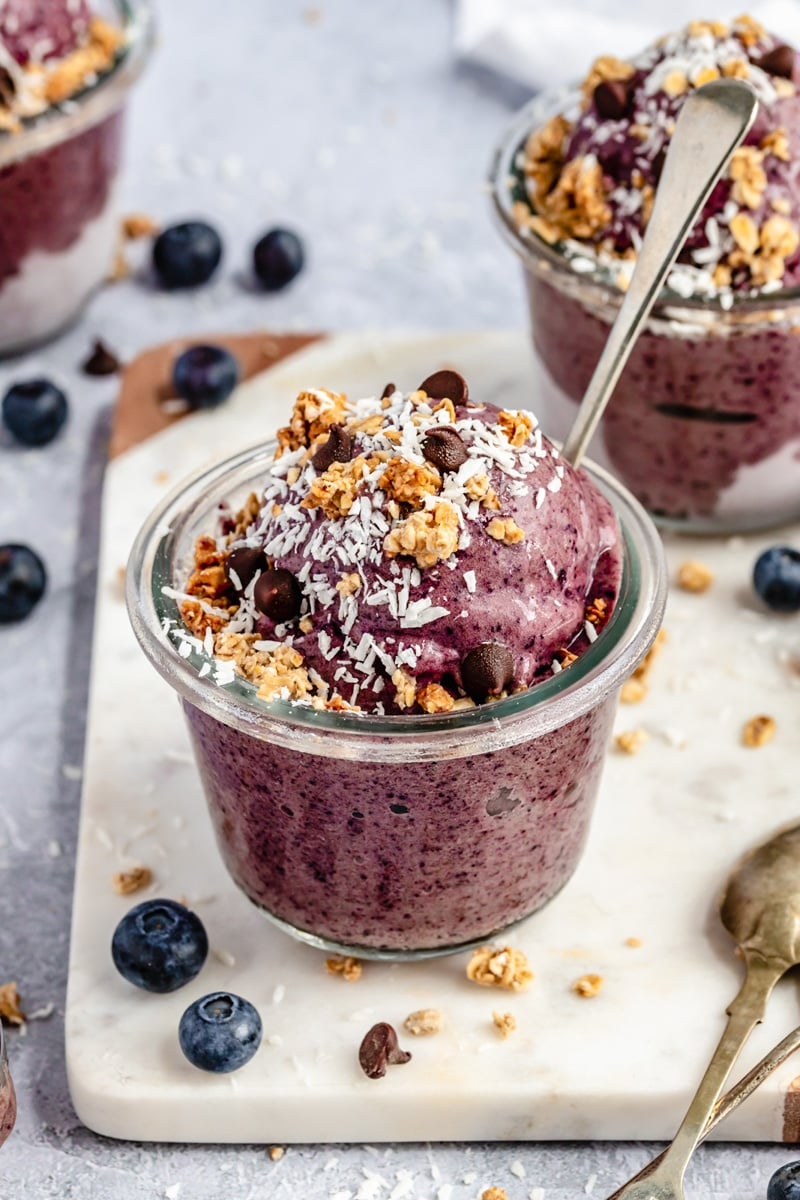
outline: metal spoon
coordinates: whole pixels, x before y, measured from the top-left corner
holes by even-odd
[[[613,1195],[615,1200],[682,1200],[684,1171],[693,1151],[710,1126],[724,1081],[753,1027],[763,1019],[766,1003],[776,982],[791,968],[800,962],[800,823],[782,830],[765,843],[744,856],[731,875],[721,899],[720,914],[723,923],[738,945],[747,970],[741,989],[729,1008],[726,1028],[681,1125],[664,1154]],[[750,1091],[768,1074],[771,1066],[753,1082]]]
[[[641,329],[684,242],[734,149],[739,145],[755,119],[758,103],[751,86],[737,79],[719,79],[691,92],[682,106],[670,141],[653,207],[630,283],[562,451],[564,458],[578,467]]]

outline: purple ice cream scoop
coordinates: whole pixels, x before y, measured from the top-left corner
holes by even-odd
[[[381,713],[412,711],[440,712],[524,689],[573,661],[610,616],[619,583],[619,533],[611,507],[584,475],[565,462],[528,412],[502,411],[489,404],[429,396],[422,390],[354,403],[324,390],[302,393],[248,525],[218,542],[227,584],[216,599],[229,615],[216,634],[215,656],[232,657],[268,698],[288,686],[290,698]]]

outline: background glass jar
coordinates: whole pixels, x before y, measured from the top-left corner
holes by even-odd
[[[153,31],[150,7],[146,0],[107,0],[92,5],[92,12],[121,28],[126,40],[113,68],[67,101],[23,122],[18,132],[0,132],[0,354],[16,353],[53,335],[75,318],[93,291],[108,277],[119,235],[115,193],[121,161],[124,108],[130,88],[139,76],[152,46]]]
[[[134,631],[149,659],[182,699],[220,851],[233,879],[251,900],[284,929],[313,944],[366,956],[399,958],[448,953],[486,939],[545,904],[569,879],[581,855],[599,782],[619,688],[652,644],[662,618],[666,589],[662,549],[656,530],[636,501],[604,473],[589,468],[593,479],[613,504],[622,528],[624,555],[622,581],[614,613],[598,637],[570,668],[522,693],[491,704],[435,716],[390,716],[323,711],[279,701],[259,702],[252,685],[240,678],[223,686],[200,674],[206,661],[201,643],[184,658],[164,625],[180,621],[176,601],[163,591],[183,589],[196,537],[213,529],[220,502],[237,503],[265,483],[274,445],[245,452],[189,480],[150,516],[135,543],[127,572],[128,608]]]
[[[602,421],[590,451],[634,492],[661,524],[696,532],[735,532],[766,527],[800,517],[800,290],[794,289],[753,296],[687,300],[665,289],[640,335]],[[522,260],[534,346],[547,375],[534,403],[544,431],[556,440],[565,438],[622,300],[611,270],[565,244],[549,245],[532,232],[520,233],[511,210],[520,185],[517,157],[530,132],[559,112],[577,115],[578,92],[565,90],[538,97],[518,113],[496,153],[491,172],[493,207],[506,241]]]

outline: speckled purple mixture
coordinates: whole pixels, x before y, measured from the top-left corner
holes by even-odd
[[[432,762],[385,764],[332,759],[289,751],[230,729],[188,704],[184,705],[220,851],[232,877],[254,903],[295,928],[349,947],[399,951],[444,948],[487,937],[534,911],[557,893],[573,873],[584,845],[615,709],[615,696],[562,729],[506,751]]]
[[[88,29],[90,14],[86,0],[5,0],[0,7],[0,47],[4,47],[18,63],[40,62],[62,57],[75,49],[85,37]]]
[[[444,713],[523,689],[569,666],[597,636],[613,610],[620,584],[622,553],[614,510],[585,475],[564,463],[528,413],[504,412],[468,398],[462,378],[450,372],[450,392],[463,385],[463,398],[454,405],[423,392],[355,402],[325,391],[301,393],[262,493],[247,511],[248,528],[224,512],[216,545],[231,582],[204,611],[189,597],[213,594],[215,541],[201,538],[186,592],[175,593],[194,632],[176,624],[168,633],[186,653],[202,651],[223,687],[238,670],[273,696],[322,709],[357,706],[364,715],[363,752],[334,758],[275,744],[230,728],[187,702],[185,708],[219,845],[232,876],[253,902],[291,926],[345,946],[402,951],[452,947],[488,936],[536,909],[558,891],[575,868],[583,845],[613,713],[614,697],[569,724],[506,750],[419,762],[411,746],[406,762],[370,761],[387,732],[370,734],[370,715]],[[322,511],[314,501],[352,473],[359,483],[346,512]],[[427,514],[443,537],[396,553],[396,537]],[[281,573],[280,604],[296,603],[293,617],[269,613],[275,595],[260,588]],[[442,436],[459,464],[432,470]],[[276,681],[271,673],[288,650],[303,661]],[[507,540],[490,534],[494,522],[512,522],[516,534]],[[334,445],[343,451],[330,469],[320,460]],[[354,591],[336,589],[341,581],[358,583]]]

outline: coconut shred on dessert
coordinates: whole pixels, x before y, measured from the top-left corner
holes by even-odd
[[[222,511],[219,528],[198,539],[184,592],[176,592],[183,623],[171,622],[168,632],[186,654],[200,651],[208,657],[201,670],[223,685],[238,674],[251,681],[263,699],[379,714],[444,713],[521,691],[573,663],[610,617],[619,586],[621,559],[617,522],[610,505],[585,476],[565,462],[528,412],[504,410],[470,399],[465,381],[454,372],[442,370],[407,395],[389,385],[382,396],[351,402],[342,394],[316,389],[299,394],[289,424],[279,431],[277,448],[261,493],[253,493],[239,512]]]
[[[730,304],[733,292],[777,289],[800,281],[800,209],[795,164],[800,154],[800,103],[793,80],[796,52],[746,15],[729,24],[721,21],[693,21],[681,32],[666,36],[628,62],[607,54],[596,59],[582,84],[583,110],[574,122],[561,113],[531,134],[518,160],[523,190],[514,210],[521,229],[531,229],[549,242],[566,241],[579,258],[588,252],[613,269],[618,287],[625,290],[650,212],[676,117],[688,92],[721,77],[747,80],[760,99],[758,117],[744,144],[733,153],[727,172],[711,195],[670,276],[668,286],[681,297],[723,295]]]
[[[110,75],[127,45],[124,27],[95,14],[84,0],[0,0],[0,352],[15,349],[53,333],[73,315],[109,268],[116,231],[110,202],[119,164],[122,93],[91,120],[84,118],[86,98]]]

